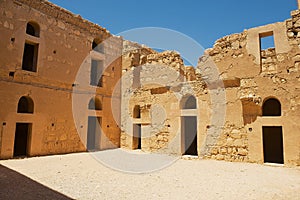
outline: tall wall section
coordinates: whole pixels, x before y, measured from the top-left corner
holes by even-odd
[[[17,133],[16,123],[27,123],[31,124],[27,147],[27,156],[33,156],[82,151],[86,151],[88,124],[88,116],[94,116],[102,119],[102,131],[104,135],[99,143],[101,149],[119,147],[120,130],[111,112],[111,100],[114,87],[121,75],[122,57],[121,59],[122,38],[113,36],[105,29],[44,0],[1,0],[0,5],[0,30],[1,34],[0,49],[0,88],[1,102],[0,120],[1,140],[0,158],[10,158],[14,156],[15,137]],[[92,60],[102,61],[105,68],[101,87],[89,85],[90,79]],[[24,70],[24,54],[26,43],[36,47],[36,70]],[[31,99],[34,105],[34,113],[17,113],[19,100],[22,96]],[[75,122],[73,118],[74,105],[72,101],[74,92],[83,100],[77,109],[81,110],[81,121]],[[89,101],[96,96],[101,102],[101,110],[88,110]],[[32,23],[40,34],[34,36],[27,33],[28,23]],[[85,82],[77,82],[78,71],[84,67]],[[93,42],[102,43],[104,51],[93,50]],[[110,42],[103,43],[106,39]]]
[[[277,157],[282,157],[280,163],[287,165],[300,165],[300,127],[297,122],[299,118],[299,86],[300,76],[299,72],[300,54],[300,10],[291,12],[292,18],[285,21],[249,29],[241,33],[233,34],[217,40],[213,48],[206,50],[204,55],[199,58],[199,62],[196,68],[184,66],[180,55],[168,52],[158,53],[150,53],[146,55],[136,54],[132,61],[140,61],[133,64],[129,63],[123,73],[123,78],[125,72],[132,71],[124,81],[124,85],[133,87],[127,90],[123,90],[127,95],[128,99],[122,101],[122,127],[121,146],[130,149],[140,148],[144,151],[151,152],[161,152],[180,155],[186,154],[182,120],[186,116],[197,116],[197,132],[196,143],[197,155],[202,158],[232,161],[263,163],[272,161],[267,154],[270,153],[267,146],[272,142],[281,143],[277,146],[282,146],[282,150]],[[162,79],[167,66],[177,72],[177,76],[181,75],[180,84],[176,87],[161,85],[144,84],[140,82],[136,84],[134,80],[140,80],[145,83],[141,71],[151,80]],[[191,110],[183,110],[181,105],[185,93],[196,97],[196,108]],[[264,113],[264,109],[271,112],[277,109],[275,105],[267,106],[268,101],[279,102],[280,112],[276,117]],[[274,141],[266,136],[269,129],[280,130],[279,136],[282,141]],[[263,39],[270,36],[274,41],[274,47],[263,48]],[[135,137],[136,125],[140,125],[142,140],[138,146]],[[176,76],[169,74],[169,81]],[[123,56],[123,63],[128,59]],[[163,67],[155,67],[150,64]],[[140,114],[136,114],[137,109]]]
[[[219,77],[223,80],[226,94],[226,108],[225,123],[222,134],[214,139],[218,142],[210,143],[205,143],[206,149],[210,149],[204,157],[222,160],[234,160],[263,163],[267,162],[266,154],[267,150],[265,146],[267,142],[265,136],[264,127],[281,127],[282,131],[283,163],[287,165],[300,165],[300,126],[296,123],[299,119],[299,86],[299,68],[300,42],[299,37],[300,33],[299,24],[299,10],[291,12],[292,18],[285,21],[254,28],[246,30],[242,33],[230,35],[220,39],[216,42],[213,48],[206,51],[206,55],[215,63],[219,71]],[[264,113],[264,108],[272,110],[276,109],[275,106],[268,108],[264,106],[268,99],[275,99],[280,102],[281,108],[281,113],[277,116],[271,116]],[[273,36],[275,46],[264,50],[262,44],[264,38],[269,36]],[[200,58],[197,71],[205,77],[211,66],[205,66]],[[232,87],[225,86],[229,80],[236,80],[236,84]]]

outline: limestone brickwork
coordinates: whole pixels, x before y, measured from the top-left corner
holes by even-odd
[[[299,44],[297,37],[297,15],[298,11],[292,11],[292,19],[247,30],[242,33],[224,37],[216,42],[214,48],[208,50],[207,52],[217,65],[220,72],[221,79],[225,79],[233,77],[239,80],[241,84],[231,88],[226,88],[226,120],[223,133],[220,137],[219,142],[207,157],[212,158],[230,160],[243,160],[262,163],[264,162],[264,155],[262,126],[282,126],[283,130],[283,139],[284,163],[287,165],[299,165],[299,127],[295,123],[298,119],[299,115],[297,110],[298,104],[296,99],[299,94],[298,88],[299,84],[298,64]],[[269,97],[278,99],[281,102],[282,116],[274,117],[263,116],[262,111],[263,104]],[[259,42],[260,37],[263,37],[271,32],[274,34],[274,40],[275,48],[270,48],[265,50],[260,49]],[[296,35],[292,36],[291,32]]]
[[[194,155],[198,158],[257,163],[273,162],[291,166],[300,165],[300,127],[297,122],[300,117],[300,84],[300,10],[292,11],[291,18],[285,21],[249,29],[242,32],[226,36],[216,41],[213,47],[206,50],[203,55],[199,54],[198,66],[185,66],[179,52],[170,50],[162,52],[158,52],[144,45],[122,39],[109,33],[109,31],[47,1],[41,0],[1,0],[0,5],[0,30],[1,34],[0,49],[0,102],[2,106],[0,114],[0,159],[15,157],[20,129],[26,124],[26,151],[23,156],[32,156],[87,151],[91,145],[93,150],[103,150],[111,148],[140,149],[145,152],[179,155]],[[263,49],[261,45],[262,38],[273,36],[274,47]],[[27,104],[27,112],[19,112],[19,103],[26,98]],[[100,123],[100,128],[91,126],[93,119]],[[31,52],[32,63],[28,62],[27,51]],[[23,66],[26,61],[31,67]]]
[[[31,156],[87,151],[86,139],[88,126],[88,116],[94,116],[102,119],[102,133],[100,149],[119,147],[120,130],[112,115],[111,106],[111,97],[114,86],[120,78],[122,61],[121,57],[122,39],[111,35],[107,30],[47,1],[39,0],[2,0],[0,4],[0,30],[1,34],[0,73],[0,93],[2,97],[0,101],[2,106],[0,114],[1,128],[0,147],[0,158],[12,158],[14,154],[14,148],[17,123],[30,123],[31,125],[26,152],[26,156]],[[24,52],[24,46],[25,42],[38,45],[37,64],[35,72],[22,69],[22,59]],[[102,60],[107,67],[103,75],[103,83],[102,87],[89,86],[89,80],[91,69],[91,61],[93,57]],[[22,96],[31,98],[35,107],[32,114],[17,113],[18,103]],[[81,120],[76,122],[73,117],[72,105],[74,90],[84,102],[77,109],[82,109]],[[88,109],[89,101],[96,96],[101,100],[102,110],[95,112]],[[76,80],[77,73],[84,64],[88,80],[86,86]],[[38,38],[26,33],[27,23],[32,22],[38,25],[39,33]],[[100,43],[105,40],[110,40],[104,44],[104,52],[100,53],[92,49],[92,44],[95,39]]]
[[[299,69],[300,41],[298,36],[300,31],[298,24],[300,15],[298,10],[291,12],[292,18],[285,21],[249,29],[243,32],[226,36],[216,41],[213,48],[207,49],[204,55],[200,56],[198,66],[185,66],[179,54],[171,51],[150,53],[145,56],[140,54],[135,56],[144,60],[137,65],[131,65],[132,75],[125,79],[126,85],[134,84],[134,75],[151,74],[151,79],[156,80],[162,78],[165,68],[156,68],[150,64],[169,68],[181,75],[181,85],[176,86],[156,85],[146,85],[147,81],[142,78],[140,83],[134,86],[132,91],[128,90],[128,98],[122,108],[122,126],[121,147],[132,149],[140,148],[146,152],[161,152],[180,155],[185,155],[184,140],[182,125],[183,116],[197,116],[197,154],[200,158],[232,161],[261,163],[268,162],[265,154],[268,150],[263,146],[266,141],[264,128],[278,127],[282,129],[283,163],[288,166],[300,165],[300,136],[297,122],[299,118]],[[277,116],[263,116],[264,103],[269,99],[277,99],[281,106],[281,114]],[[197,98],[197,109],[183,110],[180,105],[184,95],[189,93]],[[275,48],[262,49],[260,45],[261,38],[273,35]],[[142,138],[140,147],[136,146],[133,124],[140,124],[141,128],[140,132]],[[218,112],[222,122],[213,123],[214,112]],[[140,118],[134,118],[135,106],[140,106]],[[224,93],[224,98],[219,101],[213,101],[218,93]],[[223,116],[222,111],[221,107],[225,107]],[[217,73],[212,74],[216,67]],[[174,75],[168,75],[171,80]],[[126,120],[129,116],[130,120]]]

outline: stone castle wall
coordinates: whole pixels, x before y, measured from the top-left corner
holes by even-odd
[[[158,52],[145,46],[111,35],[109,31],[47,1],[41,0],[2,0],[0,4],[1,60],[0,77],[1,97],[0,102],[4,106],[0,113],[1,135],[0,158],[10,158],[14,156],[14,143],[17,123],[28,123],[32,124],[27,153],[31,156],[83,151],[87,151],[88,135],[90,128],[88,117],[96,117],[101,123],[101,137],[96,136],[97,150],[120,147],[135,150],[138,146],[135,130],[140,127],[142,136],[141,143],[141,151],[182,155],[186,153],[186,134],[183,123],[185,117],[196,117],[197,146],[196,151],[200,158],[261,163],[265,163],[264,127],[282,127],[284,165],[300,165],[300,139],[298,122],[300,105],[299,90],[300,36],[300,10],[292,11],[290,20],[253,28],[221,38],[199,58],[198,66],[185,66],[183,60],[178,52],[172,51]],[[22,69],[22,60],[25,43],[38,45],[37,71],[33,72]],[[266,101],[273,98],[281,103],[281,115],[275,117],[263,116],[263,106]],[[92,65],[96,61],[102,62],[105,67],[102,78],[102,86],[91,86]],[[31,98],[34,103],[34,114],[16,113],[18,102],[22,96]],[[40,33],[38,37],[26,34],[26,26],[29,21],[39,25]],[[261,38],[273,35],[275,48],[261,49]],[[188,96],[194,96],[196,100],[195,108],[190,109],[182,108]],[[94,98],[101,102],[102,108],[96,111],[88,109],[89,101]],[[99,48],[93,50],[94,41],[101,44]],[[82,108],[76,114],[73,109]]]
[[[0,92],[2,97],[0,101],[3,106],[0,113],[1,133],[1,139],[0,158],[9,158],[13,157],[16,129],[16,123],[32,123],[31,132],[28,140],[27,155],[31,156],[86,151],[86,140],[88,128],[88,116],[102,117],[102,131],[104,135],[99,143],[103,149],[119,146],[120,130],[112,114],[111,107],[111,98],[114,87],[121,75],[122,57],[121,59],[122,38],[112,36],[107,30],[46,1],[40,0],[29,1],[21,0],[12,1],[4,0],[0,2],[0,19],[1,45]],[[22,60],[25,42],[38,45],[37,72],[22,70]],[[89,86],[92,59],[101,59],[107,67],[104,73],[103,82],[103,87],[99,88]],[[18,101],[23,96],[31,98],[34,103],[34,114],[25,114],[17,113]],[[74,91],[83,101],[79,107],[84,110],[79,121],[75,122],[73,116],[73,97]],[[102,111],[93,112],[88,110],[89,100],[96,96],[102,101]],[[26,34],[26,26],[28,22],[33,22],[39,25],[39,38]],[[92,44],[95,38],[100,41],[109,41],[104,43],[104,54],[92,51]],[[85,73],[87,84],[76,82],[77,73],[81,66],[86,67]]]
[[[292,11],[292,18],[285,21],[245,30],[244,32],[230,35],[217,40],[213,48],[205,50],[205,55],[200,57],[197,68],[184,66],[183,62],[173,62],[174,56],[168,52],[143,55],[143,61],[133,66],[132,71],[139,66],[146,66],[147,64],[164,65],[176,70],[183,76],[182,85],[176,91],[180,93],[185,90],[183,85],[187,85],[192,88],[192,93],[197,99],[197,110],[195,115],[198,119],[197,130],[197,147],[198,155],[203,158],[231,161],[241,161],[264,163],[263,127],[282,127],[283,133],[284,164],[289,165],[299,165],[300,161],[299,133],[299,127],[295,123],[299,117],[298,96],[299,74],[298,70],[300,49],[299,51],[298,27],[297,23],[300,11]],[[183,96],[174,97],[175,88],[152,86],[147,87],[138,84],[131,96],[129,107],[124,110],[123,117],[131,117],[136,105],[141,105],[141,119],[133,119],[133,124],[142,124],[142,135],[146,136],[142,141],[142,151],[157,152],[161,151],[173,154],[184,154],[182,149],[183,141],[181,130],[181,117],[184,112],[180,108],[180,101]],[[282,115],[277,117],[262,116],[263,103],[270,98],[274,98],[280,101]],[[162,129],[158,130],[153,127],[161,114],[154,115],[155,111],[154,105],[159,104],[167,117],[161,125]],[[223,126],[215,125],[212,119],[214,112],[218,112],[217,108],[225,105],[225,113],[223,117]],[[275,47],[267,49],[260,49],[260,39],[273,34]],[[134,149],[132,142],[132,133],[126,134],[123,130],[121,143],[123,147]],[[213,103],[214,94],[224,93],[225,97],[219,101]],[[178,54],[175,61],[182,60]],[[141,54],[136,56],[140,58]],[[152,74],[154,80],[155,74]]]
[[[219,70],[220,78],[224,81],[224,85],[226,93],[226,110],[225,125],[216,145],[207,147],[211,149],[205,157],[221,160],[257,162],[264,163],[263,133],[261,129],[265,126],[269,127],[278,126],[283,128],[283,135],[284,161],[285,165],[299,165],[299,127],[294,125],[299,115],[297,114],[298,104],[296,100],[299,94],[298,88],[299,82],[297,77],[299,76],[298,69],[299,40],[296,36],[297,28],[297,16],[298,10],[291,13],[293,18],[286,21],[250,29],[243,32],[244,33],[230,35],[218,40],[212,49],[208,49],[206,52],[215,63]],[[276,98],[281,102],[282,115],[278,117],[268,117],[262,115],[263,103],[270,98]],[[260,38],[273,33],[274,38],[275,48],[263,49],[260,48]],[[227,87],[226,82],[231,79],[236,79],[239,83],[232,87]],[[203,73],[202,65],[199,61],[198,69]]]

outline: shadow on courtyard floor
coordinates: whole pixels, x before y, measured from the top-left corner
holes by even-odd
[[[39,199],[48,200],[52,199],[61,200],[68,200],[72,199],[68,197],[43,185],[19,173],[1,165],[0,166],[0,200],[16,199],[16,200],[20,199],[24,200]]]

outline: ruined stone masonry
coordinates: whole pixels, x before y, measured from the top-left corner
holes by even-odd
[[[201,159],[211,159],[242,162],[267,163],[276,163],[288,166],[300,166],[300,127],[298,121],[300,117],[300,10],[291,11],[291,18],[285,21],[249,29],[217,40],[212,48],[206,50],[204,55],[199,55],[198,66],[185,66],[179,52],[171,51],[158,52],[150,48],[110,34],[109,31],[47,1],[41,0],[1,0],[0,5],[1,58],[0,77],[1,110],[0,115],[0,158],[4,159],[22,156],[33,156],[121,148],[133,150],[138,149],[145,152],[178,155],[191,155]],[[264,48],[263,42],[267,37],[275,42],[273,46]]]
[[[214,47],[205,51],[205,55],[200,56],[197,68],[184,65],[179,53],[167,51],[161,53],[135,54],[135,60],[144,61],[129,66],[122,65],[127,69],[131,68],[133,76],[125,80],[126,84],[132,84],[134,91],[128,100],[123,98],[122,101],[129,102],[129,107],[122,106],[122,120],[121,147],[131,149],[140,149],[146,152],[160,152],[179,155],[194,155],[201,158],[231,161],[266,163],[280,163],[288,166],[300,164],[300,136],[297,122],[299,118],[299,74],[298,70],[300,53],[298,32],[299,10],[291,12],[292,18],[285,21],[245,30],[244,32],[226,36],[216,41]],[[178,88],[143,84],[134,82],[134,76],[141,76],[141,69],[145,68],[144,73],[151,69],[151,64],[168,66],[182,76],[184,81]],[[222,126],[212,123],[213,112],[219,112],[214,108],[212,94],[223,91],[226,97],[223,102],[218,102],[216,108],[225,104],[224,122]],[[272,37],[274,41],[274,47],[264,49],[261,44],[266,37]],[[211,72],[216,65],[218,72],[218,77],[212,77]],[[157,75],[164,73],[164,69],[160,70],[155,68]],[[192,93],[186,97],[188,87],[192,88]],[[179,99],[174,93],[184,94]],[[129,58],[128,54],[123,57],[123,62]],[[129,115],[133,120],[126,120]]]

